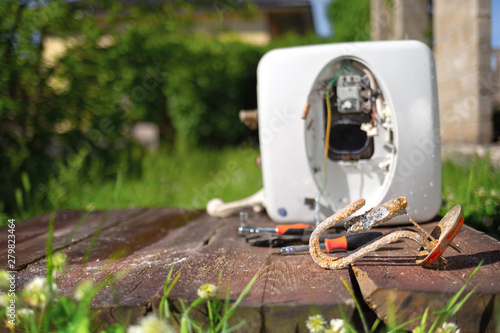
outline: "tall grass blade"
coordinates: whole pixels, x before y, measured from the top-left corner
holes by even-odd
[[[23,210],[24,206],[23,195],[22,191],[20,188],[16,188],[14,192],[16,203],[19,209],[22,210]]]
[[[380,318],[377,318],[373,324],[370,330],[370,333],[371,333],[375,332],[377,328],[381,321]]]
[[[447,313],[444,317],[442,323],[446,322],[449,318],[455,315],[460,309],[463,305],[477,289],[479,286],[480,285],[476,285],[463,299],[452,307]]]
[[[260,268],[259,270],[250,281],[239,296],[235,303],[234,303],[224,315],[223,317],[216,327],[215,330],[217,332],[221,330],[223,326],[225,326],[230,317],[231,317],[245,297],[249,292],[253,285],[256,281],[260,273]]]
[[[496,297],[495,296],[494,304],[495,314],[496,328],[496,332],[499,333],[500,333],[500,298]]]
[[[44,332],[49,332],[51,315],[53,304],[53,300],[55,296],[55,291],[53,288],[53,283],[54,279],[53,270],[52,254],[53,254],[52,248],[53,244],[54,224],[55,218],[55,213],[51,212],[49,220],[47,240],[46,243],[47,272],[47,278],[49,289],[49,300],[47,308],[47,313],[45,318],[44,327]]]
[[[30,183],[28,174],[25,172],[24,171],[21,175],[21,179],[23,186],[23,188],[26,194],[29,194],[31,191],[31,185]]]
[[[368,325],[365,317],[361,308],[361,306],[357,299],[356,298],[353,292],[345,280],[342,280],[342,281],[349,292],[355,303],[356,307],[358,311],[362,322],[363,328],[365,333],[370,333],[370,330],[368,329]]]
[[[387,333],[391,333],[400,331],[401,330],[408,325],[416,321],[421,320],[423,316],[419,316],[419,317],[414,318],[403,323],[397,326],[390,329]]]
[[[483,263],[483,259],[481,261],[469,277],[464,285],[460,289],[450,300],[442,311],[439,312],[438,316],[434,322],[429,330],[430,333],[434,331],[437,328],[444,323],[444,319],[450,311],[461,295],[465,290],[467,286],[470,282],[479,269]],[[471,296],[467,295],[467,298]]]
[[[475,164],[474,162],[473,168],[469,171],[469,175],[467,184],[467,188],[466,193],[468,194],[468,198],[467,198],[469,202],[472,202],[474,198],[473,191],[473,187],[474,171],[476,162]]]
[[[357,333],[354,327],[350,324],[349,319],[348,319],[342,306],[340,304],[339,306],[339,310],[341,314],[341,317],[344,321],[344,326],[346,330],[346,333]]]
[[[111,210],[107,209],[100,220],[98,225],[92,236],[92,237],[87,248],[84,256],[82,262],[84,264],[86,264],[90,258],[90,256],[101,233],[105,223],[109,215],[110,211]]]
[[[421,332],[425,332],[425,329],[427,325],[427,317],[428,319],[429,308],[426,308],[424,313],[422,317],[422,319],[420,323],[420,330]]]
[[[159,308],[159,314],[161,319],[163,315],[164,315],[166,319],[170,322],[171,315],[168,302],[168,294],[169,296],[171,290],[177,282],[180,277],[180,272],[178,273],[172,282],[170,282],[171,278],[174,268],[175,264],[172,264],[171,269],[170,269],[164,284],[164,293],[160,301]]]

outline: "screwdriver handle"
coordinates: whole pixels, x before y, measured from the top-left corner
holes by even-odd
[[[377,238],[383,235],[383,232],[363,232],[365,233],[353,234],[332,239],[326,239],[324,240],[326,251],[329,253],[335,250],[341,250],[350,251],[356,249]]]
[[[309,225],[305,224],[293,224],[289,225],[277,225],[276,228],[276,234],[279,235],[303,235],[305,231],[313,228]]]

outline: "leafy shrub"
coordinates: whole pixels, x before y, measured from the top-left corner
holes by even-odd
[[[178,139],[182,140],[191,145],[202,145],[219,146],[239,143],[249,136],[249,132],[244,125],[239,122],[238,115],[240,109],[256,108],[256,68],[262,52],[259,48],[236,41],[223,42],[201,36],[194,36],[184,42],[182,59],[177,67],[173,64],[166,70],[169,74],[165,91],[169,97],[168,104],[175,128],[179,133]]]
[[[127,116],[125,108],[118,103],[120,94],[109,86],[109,80],[103,79],[111,70],[101,71],[104,63],[110,63],[110,54],[99,46],[106,23],[101,28],[94,24],[95,18],[66,2],[52,1],[47,3],[12,1],[1,1],[0,6],[2,17],[0,24],[0,63],[4,64],[0,73],[0,162],[2,166],[0,196],[0,206],[8,213],[20,214],[27,209],[46,205],[46,185],[49,178],[60,170],[57,164],[66,165],[69,157],[83,149],[88,151],[87,159],[83,163],[88,166],[91,160],[99,160],[101,166],[100,175],[114,174],[119,160],[133,153],[134,148],[120,131],[134,120]],[[54,36],[68,37],[75,45],[60,62],[53,64],[46,63],[43,57],[44,48],[43,39]],[[111,2],[103,2],[99,4],[112,14],[120,8]],[[82,175],[86,174],[89,168],[82,168]]]
[[[222,39],[192,32],[192,8],[183,1],[167,2],[159,8],[125,7],[113,0],[78,2],[52,0],[48,2],[0,1],[0,61],[3,65],[0,74],[0,162],[2,166],[0,194],[0,209],[9,214],[20,214],[27,210],[37,211],[63,207],[66,203],[63,189],[82,183],[97,183],[107,178],[114,178],[120,169],[131,175],[140,175],[143,151],[130,140],[130,128],[137,120],[158,122],[163,143],[172,147],[218,147],[241,143],[251,132],[238,121],[238,110],[256,108],[256,67],[261,57],[269,48],[327,42],[311,35],[305,37],[289,36],[266,47],[252,46],[226,36]],[[44,40],[48,37],[60,37],[65,41],[66,50],[58,59],[50,63],[44,62]],[[360,13],[357,9],[338,12],[347,18]],[[244,11],[250,2],[245,2]],[[96,15],[105,12],[106,16]]]
[[[336,42],[363,41],[370,40],[370,0],[360,0],[356,1],[342,0],[334,0],[329,9],[329,14],[333,21],[334,29],[334,34],[333,41]]]
[[[0,73],[0,161],[2,165],[0,196],[0,208],[6,212],[20,214],[24,210],[41,206],[52,208],[53,200],[47,198],[47,180],[55,176],[57,181],[76,155],[84,151],[75,179],[91,182],[97,182],[108,176],[114,177],[119,169],[128,169],[129,173],[140,173],[141,150],[128,139],[131,126],[137,120],[149,120],[160,124],[162,137],[171,146],[177,138],[183,145],[219,146],[241,142],[250,132],[239,122],[237,114],[240,109],[255,107],[255,71],[262,49],[233,40],[225,41],[189,33],[189,7],[175,3],[166,4],[160,9],[129,8],[124,12],[118,3],[111,1],[92,3],[96,6],[51,1],[46,5],[31,5],[21,2],[0,2],[2,17],[0,24],[0,62],[5,65]],[[44,62],[42,40],[49,36],[65,37],[67,47],[63,56],[49,64]],[[95,12],[103,8],[110,15],[104,19],[96,18]],[[128,16],[125,24],[120,19],[123,14]]]

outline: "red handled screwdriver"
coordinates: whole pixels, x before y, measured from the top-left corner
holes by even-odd
[[[349,251],[354,250],[363,245],[376,239],[385,234],[382,232],[366,232],[362,233],[356,234],[351,234],[344,236],[336,238],[330,239],[325,239],[324,243],[320,244],[320,248],[325,248],[328,253],[336,250],[340,250]],[[289,246],[281,248],[281,254],[291,254],[295,252],[300,251],[309,250],[309,245],[303,246]]]
[[[278,235],[303,235],[310,234],[314,230],[311,225],[303,224],[292,224],[290,225],[278,225],[275,227],[243,227],[241,225],[238,229],[238,235],[243,236],[250,234],[256,233],[260,233],[264,232],[271,233]]]

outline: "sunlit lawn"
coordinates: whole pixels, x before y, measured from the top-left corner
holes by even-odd
[[[75,188],[70,190],[69,197],[66,208],[84,208],[90,205],[98,209],[126,207],[156,207],[160,206],[204,208],[208,200],[214,197],[219,197],[226,201],[237,200],[252,194],[262,187],[262,181],[261,170],[255,165],[255,159],[258,155],[258,150],[252,147],[235,147],[222,150],[197,150],[173,153],[162,151],[147,154],[142,160],[142,173],[139,178],[124,175],[120,186],[114,180],[103,183],[93,182],[82,184],[81,189]]]
[[[217,150],[200,149],[172,152],[165,150],[147,153],[141,160],[141,173],[133,176],[124,172],[106,181],[99,180],[95,175],[75,181],[71,179],[73,173],[77,174],[76,170],[67,170],[64,181],[54,181],[51,191],[63,193],[61,202],[55,204],[55,209],[82,209],[86,208],[101,209],[108,209],[134,207],[182,207],[203,209],[210,198],[218,197],[227,202],[244,198],[254,193],[262,187],[262,173],[254,161],[259,154],[257,147],[248,145]],[[442,177],[444,202],[439,215],[443,215],[456,204],[462,205],[467,223],[482,230],[500,234],[500,172],[498,166],[494,166],[488,158],[476,158],[463,165],[448,161],[443,161]],[[40,214],[44,211],[38,207],[34,209],[26,209],[24,218]]]

